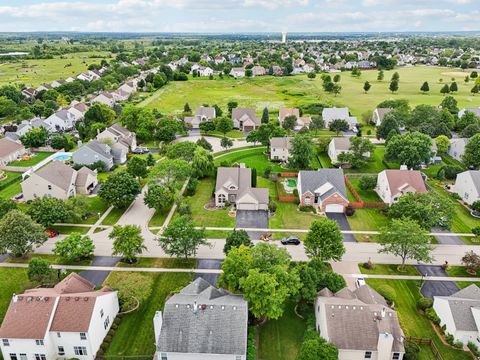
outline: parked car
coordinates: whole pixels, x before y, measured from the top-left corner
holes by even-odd
[[[133,150],[134,155],[135,154],[144,154],[149,153],[149,149],[145,147],[138,147]]]
[[[291,236],[292,237],[287,237],[282,239],[281,242],[284,245],[299,245],[301,243],[299,239],[297,237]]]
[[[357,277],[355,284],[357,288],[362,287],[360,286],[366,285],[365,279],[363,277],[359,277],[358,279]]]

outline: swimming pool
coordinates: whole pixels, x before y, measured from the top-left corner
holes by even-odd
[[[53,158],[56,160],[66,160],[70,159],[72,155],[68,154],[60,154],[62,155],[57,155]]]

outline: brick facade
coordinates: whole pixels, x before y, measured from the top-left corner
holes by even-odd
[[[336,192],[322,202],[321,207],[321,211],[325,213],[326,206],[330,204],[337,204],[342,205],[345,207],[349,205],[349,202],[342,197],[338,192]],[[311,205],[316,207],[320,205],[316,203],[314,203],[315,197],[315,195],[310,192],[305,192],[307,193],[302,194],[300,198],[300,205],[305,206]],[[309,198],[311,202],[307,203],[305,200]]]

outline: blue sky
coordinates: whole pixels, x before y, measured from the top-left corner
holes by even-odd
[[[0,0],[0,31],[72,31],[195,32],[275,32],[279,31],[302,32],[388,31],[464,31],[480,30],[480,0],[102,0]]]

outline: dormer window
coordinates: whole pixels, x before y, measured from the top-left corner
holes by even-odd
[[[229,190],[236,190],[236,186],[235,185],[231,185],[229,188]]]

